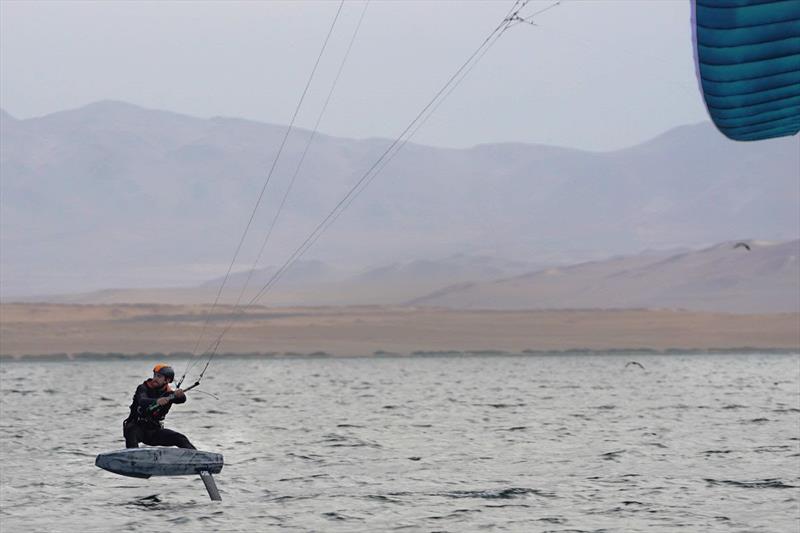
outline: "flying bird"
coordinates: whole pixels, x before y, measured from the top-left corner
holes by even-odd
[[[734,249],[741,248],[739,247],[743,247],[748,251],[752,250],[751,249],[751,248],[747,243],[743,242],[738,242],[734,247]]]
[[[637,366],[642,369],[644,369],[643,365],[635,361],[631,361],[627,363],[626,362],[625,368],[627,368],[629,366]]]

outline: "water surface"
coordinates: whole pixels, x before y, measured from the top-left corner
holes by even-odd
[[[756,532],[797,531],[800,512],[800,359],[799,355],[521,356],[373,358],[215,359],[200,389],[219,395],[219,400],[191,391],[188,403],[173,407],[166,426],[186,433],[198,448],[225,454],[226,466],[216,477],[224,502],[211,503],[198,477],[131,479],[104,472],[93,465],[95,454],[124,447],[121,429],[133,391],[153,366],[145,361],[5,362],[0,365],[1,404],[0,431],[0,525],[3,531],[178,531],[475,531],[627,531]],[[645,369],[625,364],[635,358]],[[181,372],[185,361],[173,362]]]

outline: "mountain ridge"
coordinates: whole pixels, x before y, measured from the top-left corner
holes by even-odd
[[[634,147],[602,153],[541,145],[505,143],[461,149],[445,149],[409,143],[312,248],[309,257],[350,269],[464,253],[546,264],[571,263],[652,248],[696,247],[748,234],[783,240],[795,237],[800,195],[797,184],[800,161],[795,138],[748,145],[723,140],[710,123],[680,127]],[[43,117],[19,120],[4,116],[0,122],[0,163],[2,198],[2,293],[16,295],[92,290],[115,286],[192,286],[224,271],[261,188],[286,127],[236,119],[204,119],[107,101]],[[263,262],[276,263],[288,256],[388,147],[390,140],[352,140],[317,134],[266,251]],[[290,137],[235,270],[249,268],[264,232],[270,223],[310,132],[297,129]]]

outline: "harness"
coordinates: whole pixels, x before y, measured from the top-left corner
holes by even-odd
[[[156,418],[159,414],[159,410],[160,406],[150,410],[137,405],[135,408],[132,404],[131,412],[128,417],[124,422],[125,426],[133,424],[136,425],[148,427],[152,429],[163,428],[164,426],[163,418]],[[156,400],[166,396],[162,394],[157,397],[151,399]],[[161,391],[168,392],[172,392],[166,388]]]

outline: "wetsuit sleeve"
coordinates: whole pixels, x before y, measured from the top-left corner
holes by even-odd
[[[181,404],[186,402],[187,399],[185,394],[182,398],[177,398],[177,397],[172,400],[171,403],[177,404]]]
[[[135,393],[135,404],[139,407],[144,409],[148,408],[156,403],[156,399],[151,397],[147,395],[147,389],[144,385],[140,385],[137,389]]]

